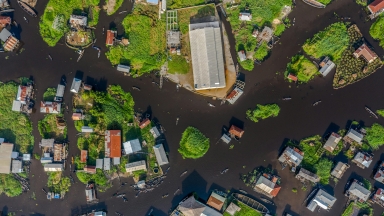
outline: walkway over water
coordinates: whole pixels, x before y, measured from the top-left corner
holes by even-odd
[[[259,212],[263,214],[265,214],[269,213],[269,210],[262,204],[253,199],[250,198],[242,194],[234,193],[231,195],[237,200],[250,207]]]

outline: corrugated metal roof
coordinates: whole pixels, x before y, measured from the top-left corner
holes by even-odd
[[[57,88],[56,95],[58,97],[63,97],[64,95],[65,87],[66,86],[62,85],[59,84]]]
[[[268,193],[271,193],[275,186],[275,183],[274,183],[268,179],[263,176],[260,176],[256,183],[256,187],[257,187],[262,190]]]
[[[23,171],[22,168],[22,161],[16,160],[12,160],[12,173],[21,173]]]
[[[131,172],[139,170],[146,170],[147,168],[146,169],[146,164],[145,160],[140,160],[142,161],[138,161],[126,164],[125,167],[127,172]]]
[[[21,110],[21,104],[22,106],[21,101],[14,100],[13,103],[12,107],[12,111],[15,111],[20,112]]]
[[[42,139],[40,144],[42,148],[43,147],[46,147],[53,148],[54,140],[55,139]]]
[[[101,169],[103,169],[103,159],[96,159],[96,168]]]
[[[63,164],[53,164],[49,163],[51,164],[46,164],[44,165],[44,169],[46,172],[57,171],[62,171],[63,169]]]
[[[117,157],[121,157],[121,131],[119,130],[108,130],[106,131],[105,132],[105,157],[111,157],[109,158]]]
[[[357,197],[362,200],[367,201],[369,197],[370,193],[370,191],[359,184],[358,185],[357,181],[354,181],[351,185],[348,190],[349,192]]]
[[[11,36],[11,33],[5,28],[4,27],[0,33],[0,40],[4,42]]]
[[[157,162],[159,166],[164,165],[169,163],[169,162],[164,149],[163,144],[158,144],[153,147],[156,157]]]
[[[139,139],[136,139],[128,141],[124,143],[123,143],[125,154],[131,154],[135,152],[141,151],[142,150]]]
[[[72,83],[70,91],[74,93],[78,93],[80,89],[81,83],[82,81],[80,79],[74,78]]]
[[[160,133],[156,126],[155,126],[150,129],[150,133],[152,134],[155,139],[160,136]]]
[[[110,170],[110,162],[111,162],[110,158],[104,158],[104,162],[103,160],[104,164],[104,170]]]
[[[15,144],[7,143],[2,143],[0,146],[0,173],[9,174],[11,170],[11,157],[14,145]]]

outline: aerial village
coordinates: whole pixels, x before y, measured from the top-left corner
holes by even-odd
[[[19,82],[1,83],[7,90],[7,100],[0,102],[2,109],[26,130],[32,133],[32,126],[29,117],[38,113],[45,115],[36,125],[42,140],[34,145],[32,135],[22,142],[15,138],[0,138],[0,173],[8,180],[0,180],[1,184],[7,185],[6,181],[15,183],[19,188],[7,188],[9,198],[30,191],[30,165],[36,161],[42,164],[41,168],[46,174],[47,184],[42,190],[48,200],[54,202],[69,197],[72,184],[79,181],[85,190],[83,199],[88,205],[99,204],[98,193],[104,192],[113,187],[114,180],[119,180],[120,188],[129,187],[120,179],[132,178],[133,197],[137,198],[158,188],[164,183],[173,162],[170,158],[165,128],[150,110],[135,109],[133,96],[118,85],[109,85],[105,91],[100,91],[79,77],[74,77],[68,86],[64,78],[55,84],[56,88],[46,88],[42,99],[36,99],[34,81],[27,78],[21,78]],[[137,44],[144,41],[129,32],[121,34],[113,27],[103,30],[107,50],[106,55],[112,66],[130,79],[154,71],[160,80],[151,82],[161,89],[165,80],[175,82],[177,91],[182,87],[197,94],[234,105],[243,94],[245,83],[240,77],[241,71],[251,70],[264,62],[278,43],[285,29],[296,23],[287,17],[295,7],[295,1],[280,1],[269,21],[261,17],[258,5],[248,1],[224,1],[217,5],[210,3],[194,5],[154,0],[136,3],[133,10],[123,22],[124,27],[136,29],[124,22],[153,21],[153,31],[163,27],[164,35],[149,42],[165,46],[154,48],[148,44],[144,44],[156,54],[148,57],[147,50],[139,55],[145,56],[145,64],[137,63],[140,59],[134,57]],[[373,164],[374,153],[384,142],[376,140],[379,132],[384,134],[384,128],[377,123],[369,127],[352,120],[345,129],[329,131],[323,136],[317,135],[298,140],[288,140],[275,158],[282,167],[257,167],[240,177],[245,187],[230,190],[210,189],[208,200],[203,200],[196,192],[179,200],[177,205],[172,207],[168,215],[201,216],[275,215],[274,200],[284,188],[282,175],[288,172],[302,185],[301,191],[308,191],[303,203],[310,212],[330,211],[334,205],[345,205],[344,215],[373,215],[373,203],[384,208],[384,188],[370,182],[369,178],[384,185],[384,161]],[[341,21],[330,25],[307,40],[301,47],[303,51],[292,57],[283,75],[287,82],[302,85],[317,77],[325,77],[334,70],[333,88],[338,89],[361,80],[381,68],[383,63],[356,24]],[[96,45],[95,33],[100,8],[92,3],[84,3],[81,8],[64,14],[54,11],[54,3],[49,2],[41,21],[40,32],[45,42],[50,46],[55,46],[62,36],[66,46],[76,51],[78,55],[77,62],[81,60],[87,48],[91,47],[97,51],[100,59],[101,48]],[[23,44],[12,30],[19,25],[11,17],[13,10],[7,0],[0,0],[0,29],[1,51],[21,53]],[[195,127],[190,126],[183,132],[178,151],[184,159],[198,159],[207,153],[210,143],[209,139]],[[228,127],[224,126],[217,143],[230,149],[241,142],[246,133],[244,125],[232,123]],[[246,110],[246,119],[254,123],[270,117],[277,117],[280,109],[275,103]],[[384,0],[376,0],[365,6],[370,20],[380,19],[384,8]],[[347,170],[353,166],[372,172],[370,177],[355,174],[345,186],[337,184]],[[28,24],[28,18],[36,18],[35,1],[18,1],[18,5],[30,17],[23,19]],[[343,187],[347,203],[339,203],[331,188]],[[330,1],[303,0],[304,3],[316,8],[324,9]],[[236,43],[235,51],[237,59],[232,59],[228,34],[232,34]],[[128,202],[128,193],[116,192],[111,196],[124,203]],[[365,107],[370,116],[376,119],[384,116],[384,110],[373,111]],[[75,127],[77,140],[69,141],[67,133],[68,127]],[[107,215],[107,210],[96,209],[83,215]],[[119,10],[107,4],[105,9],[109,16]],[[227,32],[223,26],[222,18],[230,24],[233,32]],[[228,172],[227,168],[217,173],[222,177]],[[77,146],[77,152],[70,152],[70,146]],[[330,41],[334,43],[331,48],[323,46]],[[297,193],[301,189],[291,187],[292,193]],[[173,195],[167,193],[158,198],[163,199]],[[64,100],[66,94],[70,94],[71,101]],[[268,114],[258,112],[264,109],[270,109]],[[180,179],[190,171],[186,170],[180,174]],[[212,108],[216,107],[212,101],[206,104]],[[140,87],[132,86],[132,90],[140,91]],[[39,151],[32,150],[34,146],[39,146]],[[316,107],[321,100],[311,104]],[[288,209],[283,215],[291,215]],[[145,65],[151,70],[145,72]],[[144,11],[152,16],[144,16]],[[292,100],[288,96],[282,100]],[[178,188],[173,197],[180,192]],[[47,55],[52,62],[53,56]]]

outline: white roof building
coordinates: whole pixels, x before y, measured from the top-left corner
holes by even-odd
[[[65,87],[66,86],[62,85],[59,84],[56,91],[56,97],[63,97],[64,95]]]
[[[364,135],[353,129],[350,129],[346,135],[345,134],[344,140],[348,141],[351,140],[357,142],[359,144],[361,144],[364,137]]]
[[[164,165],[169,163],[169,162],[164,149],[163,144],[159,144],[154,146],[153,147],[156,157],[157,162],[159,166]]]
[[[104,170],[110,170],[110,166],[111,160],[110,158],[104,158]]]
[[[135,152],[141,151],[142,150],[139,139],[136,139],[128,141],[124,143],[123,143],[125,154],[131,154]]]
[[[92,128],[88,126],[82,126],[81,130],[83,134],[84,133],[93,133],[93,128]]]
[[[70,22],[71,27],[72,27],[83,26],[81,27],[87,26],[87,17],[85,16],[75,15],[71,15],[70,18],[69,22]]]
[[[150,130],[151,135],[152,134],[155,139],[160,136],[160,133],[156,126],[154,128],[153,126]]]
[[[316,208],[318,206],[323,209],[328,210],[330,210],[336,201],[336,198],[329,194],[324,191],[325,190],[319,189],[316,195],[315,196],[307,206],[308,209],[313,212]]]
[[[0,173],[7,174],[9,174],[11,170],[11,158],[14,145],[15,144],[7,143],[2,143],[0,146]]]
[[[79,93],[82,81],[80,79],[74,78],[71,86],[70,91],[77,94],[78,93]]]
[[[256,187],[268,193],[271,193],[273,190],[275,186],[275,183],[274,183],[268,179],[263,176],[260,176],[256,183],[256,184],[255,188]]]
[[[22,165],[22,161],[18,160],[12,160],[12,173],[19,173],[23,172]]]
[[[142,160],[140,161],[129,163],[125,165],[126,169],[126,172],[131,172],[141,170],[147,170],[146,165],[146,164],[145,160]]]
[[[242,13],[240,13],[239,16],[239,20],[244,21],[251,21],[252,19],[252,15],[250,13],[244,12]]]
[[[15,100],[14,99],[12,107],[12,111],[15,111],[20,112],[21,111],[21,107],[22,105],[21,101]]]
[[[359,183],[357,180],[354,180],[350,186],[348,190],[349,193],[354,196],[358,199],[364,201],[364,202],[367,201],[371,193],[371,192],[360,184]]]
[[[221,32],[218,20],[215,22],[211,22],[192,24],[189,25],[190,44],[191,50],[192,61],[194,82],[194,88],[197,90],[211,89],[218,88],[222,88],[226,86],[224,67],[223,51],[222,47]]]
[[[44,171],[49,172],[63,171],[63,164],[54,164],[48,163],[50,164],[45,164],[44,167]]]
[[[99,169],[103,169],[103,159],[96,159],[96,170],[98,168]]]
[[[43,147],[53,148],[54,143],[54,139],[42,139],[40,143],[40,146]]]

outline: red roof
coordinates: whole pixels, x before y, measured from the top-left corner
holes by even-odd
[[[233,125],[232,125],[229,131],[230,134],[238,137],[241,138],[244,132],[243,130]]]
[[[81,158],[80,159],[82,163],[86,163],[87,161],[87,152],[88,154],[87,150],[81,150]]]
[[[294,75],[293,74],[289,74],[287,78],[295,82],[297,81],[297,77]]]
[[[365,44],[364,44],[358,48],[354,53],[354,54],[357,58],[361,56],[363,56],[366,60],[366,61],[370,62],[376,59],[377,57],[376,53],[375,53]]]
[[[116,157],[121,157],[121,131],[119,130],[107,130],[105,133],[105,157],[113,158]]]
[[[275,184],[275,188],[271,191],[270,195],[274,197],[276,197],[278,194],[281,188],[280,186],[276,185]]]
[[[4,45],[4,49],[7,51],[13,51],[18,44],[19,44],[19,40],[12,36],[10,36],[6,41]]]
[[[106,45],[113,45],[113,42],[115,38],[115,31],[107,30],[107,32]]]
[[[144,120],[140,122],[139,127],[142,129],[149,125],[151,122],[151,121],[147,118],[145,119]]]
[[[6,16],[0,16],[0,25],[5,26],[8,24],[11,24],[11,18]]]
[[[238,92],[234,89],[235,90],[231,91],[232,92],[228,95],[227,95],[226,99],[230,99],[234,97],[237,93]]]
[[[90,173],[91,174],[95,174],[96,172],[96,167],[94,166],[90,166],[86,165],[84,168],[84,172]]]
[[[372,13],[376,13],[382,9],[384,8],[384,0],[375,0],[375,1],[371,3],[368,7]]]
[[[82,118],[82,114],[80,113],[73,113],[72,118],[72,120],[81,120]]]

